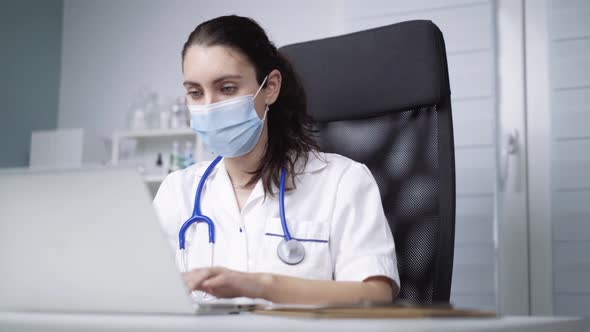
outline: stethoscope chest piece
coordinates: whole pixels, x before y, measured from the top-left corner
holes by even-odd
[[[277,253],[280,259],[285,263],[291,265],[295,265],[300,263],[304,259],[305,255],[305,251],[303,245],[297,240],[292,239],[290,240],[282,240],[279,244],[277,248]]]

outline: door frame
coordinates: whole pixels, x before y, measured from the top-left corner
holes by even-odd
[[[530,283],[531,315],[553,315],[552,229],[551,220],[551,105],[550,64],[549,8],[550,2],[546,0],[525,0],[525,47],[527,117],[528,169],[530,271]]]
[[[527,150],[526,101],[525,32],[524,25],[525,11],[524,0],[496,0],[496,40],[497,109],[496,166],[496,206],[495,227],[496,263],[496,297],[497,311],[504,315],[530,315],[529,225],[528,220],[528,201]]]

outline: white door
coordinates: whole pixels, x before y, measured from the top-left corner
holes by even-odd
[[[544,0],[540,1],[526,0],[527,69],[527,122],[529,141],[529,168],[531,268],[531,308],[533,314],[552,314],[586,317],[587,331],[590,331],[590,245],[590,22],[590,2],[582,0]]]
[[[498,0],[499,58],[498,82],[499,118],[499,166],[506,169],[508,185],[498,187],[498,249],[498,302],[500,311],[511,313],[520,312],[527,307],[532,315],[557,315],[585,317],[590,332],[590,220],[590,23],[590,2],[582,0],[528,0],[518,1]],[[505,142],[512,132],[521,133],[516,141],[517,150],[510,155],[511,145]],[[516,286],[521,286],[528,291],[526,300],[524,291],[512,292]],[[529,271],[526,277],[520,263],[526,264]]]

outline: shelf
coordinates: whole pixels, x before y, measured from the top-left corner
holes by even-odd
[[[142,138],[165,137],[179,137],[188,136],[193,137],[197,134],[190,128],[182,128],[180,129],[151,129],[132,131],[127,131],[119,132],[115,134],[118,138]]]
[[[134,158],[142,161],[140,163],[144,165],[153,165],[157,152],[165,151],[166,147],[170,149],[172,141],[178,141],[181,143],[188,141],[192,141],[194,148],[193,155],[197,160],[202,153],[202,148],[195,132],[190,128],[182,128],[178,129],[158,129],[132,130],[115,132],[111,137],[111,165],[115,166],[119,164],[121,157],[120,151],[122,143],[127,143],[127,151],[122,158],[126,159],[129,158],[129,150],[136,151],[131,154]],[[146,176],[146,183],[159,183],[163,181],[164,176],[150,174]],[[168,157],[163,154],[164,159]],[[149,159],[145,158],[150,155]]]

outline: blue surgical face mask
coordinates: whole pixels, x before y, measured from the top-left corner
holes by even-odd
[[[257,92],[253,95],[240,96],[219,102],[203,105],[188,105],[191,116],[191,127],[198,135],[207,149],[214,154],[229,158],[242,156],[251,151],[256,145],[261,134],[268,107],[266,107],[263,119],[259,118],[255,110],[254,104],[254,100],[264,85],[267,79],[266,76]]]

